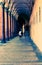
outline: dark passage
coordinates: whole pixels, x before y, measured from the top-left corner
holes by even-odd
[[[33,0],[29,1],[31,0],[26,1],[28,0],[24,1],[20,0],[22,1],[17,2],[15,7],[18,14],[17,23],[17,29],[16,27],[17,33],[15,34],[18,34],[21,29],[22,32],[22,28],[24,24],[24,30],[25,30],[24,34],[26,35],[27,32],[29,36],[30,34],[30,29],[29,22],[30,18],[33,8],[35,0]]]
[[[18,22],[18,33],[21,29],[22,32],[22,28],[24,24],[24,31],[25,29],[24,34],[25,36],[27,32],[29,36],[30,34],[30,26],[29,25],[30,15],[24,14],[26,13],[23,13],[19,14],[17,22]]]

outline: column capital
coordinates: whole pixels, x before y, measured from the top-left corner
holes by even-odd
[[[11,14],[11,10],[8,9],[9,15]]]
[[[4,2],[0,2],[0,4],[2,7],[6,4]]]
[[[5,6],[4,8],[7,13],[8,9],[7,6],[6,8]]]

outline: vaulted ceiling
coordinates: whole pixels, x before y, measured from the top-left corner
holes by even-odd
[[[35,0],[3,0],[7,3],[8,1],[9,9],[12,9],[10,10],[15,12],[14,13],[15,16],[18,15],[22,13],[24,13],[29,16],[30,16],[35,2]],[[15,14],[16,14],[17,15],[15,15]]]
[[[12,0],[14,3],[14,7],[18,14],[24,12],[22,13],[31,14],[32,9],[34,4],[34,0]]]

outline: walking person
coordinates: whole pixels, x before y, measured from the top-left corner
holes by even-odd
[[[23,36],[21,35],[21,31],[19,31],[19,37]]]

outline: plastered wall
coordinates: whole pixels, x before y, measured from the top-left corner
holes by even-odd
[[[2,39],[2,8],[0,4],[0,39]]]
[[[42,53],[42,0],[35,0],[35,2],[32,13],[30,19],[30,27],[31,25],[30,31],[30,35],[32,39],[37,46]]]

